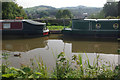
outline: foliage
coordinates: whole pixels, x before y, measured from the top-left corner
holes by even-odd
[[[9,55],[8,53],[2,53],[3,59],[7,59]]]
[[[72,21],[70,21],[68,29],[69,28],[73,27],[72,26]]]
[[[47,72],[47,67],[43,64],[43,60],[41,63],[40,60],[41,62],[40,58],[41,59],[40,57],[39,60],[36,60],[37,64],[36,66],[32,59],[31,58],[32,67],[22,65],[20,69],[15,68],[13,67],[9,67],[5,65],[2,65],[3,70],[2,71],[2,75],[3,79],[15,80],[15,78],[22,78],[23,80],[28,78],[32,79],[36,80],[34,79],[43,78],[52,78],[59,79],[66,78],[64,79],[72,78],[70,79],[74,78],[85,79],[91,79],[89,78],[94,79],[92,78],[97,79],[103,79],[101,78],[108,79],[116,79],[116,80],[120,79],[119,75],[120,73],[120,67],[118,66],[117,66],[114,68],[111,67],[113,66],[109,64],[109,63],[101,61],[98,55],[96,59],[94,59],[93,65],[91,65],[88,57],[86,53],[86,55],[87,59],[84,61],[83,62],[82,55],[73,55],[71,60],[66,57],[64,52],[62,52],[57,56],[56,61],[56,69],[54,69],[54,71],[49,74],[48,70]],[[100,63],[101,63],[101,65],[97,64]]]
[[[20,17],[27,18],[27,16],[22,7],[21,6],[17,6],[19,5],[13,2],[2,2],[2,19],[15,19],[16,17]]]
[[[57,11],[56,8],[48,6],[45,6],[41,5],[43,6],[38,6],[30,8],[26,8],[24,9],[26,13],[28,16],[28,18],[32,19],[36,19],[39,18],[37,19],[42,18],[54,18],[54,14],[55,15]]]
[[[70,19],[74,16],[72,14],[69,10],[65,9],[67,10],[59,10],[56,15],[56,18],[59,19],[64,18],[62,19],[70,18]]]
[[[118,3],[114,2],[110,2],[112,3],[106,3],[103,8],[104,14],[105,12],[105,17],[109,16],[113,16],[117,17],[118,15]]]
[[[73,18],[73,14],[70,12],[72,11],[70,11],[66,9],[67,10],[63,10],[63,18],[71,18],[69,19]]]
[[[94,19],[104,19],[105,17],[104,11],[102,9],[99,13],[93,14],[89,16],[89,18]]]
[[[13,80],[17,78],[21,78],[26,80],[28,78],[32,79],[41,78],[49,78],[50,77],[48,73],[47,68],[44,64],[43,66],[43,61],[40,62],[40,58],[38,61],[36,58],[37,65],[34,65],[36,64],[32,61],[34,60],[31,60],[32,66],[33,67],[23,65],[22,64],[20,69],[19,69],[12,67],[8,67],[7,65],[3,64],[2,67],[2,77],[3,79],[7,79],[10,78],[8,79]]]
[[[37,17],[38,19],[41,18],[39,19],[44,18],[44,16],[46,17],[45,18],[47,17],[55,19],[55,16],[57,16],[57,18],[60,18],[61,14],[57,14],[57,13],[59,10],[63,11],[64,10],[68,10],[73,14],[72,17],[77,18],[83,17],[83,13],[88,13],[88,16],[92,14],[97,13],[101,10],[101,8],[91,7],[80,6],[74,7],[70,7],[60,8],[56,8],[49,6],[45,6],[41,5],[43,6],[39,6],[28,8],[26,8],[24,9],[26,13],[28,16],[28,18],[36,19]],[[47,13],[49,14],[47,15],[39,15],[43,12],[43,11]],[[61,13],[60,11],[59,13]]]
[[[110,19],[120,19],[120,9],[119,11],[120,7],[120,1],[119,3],[113,2],[109,3],[111,2],[107,3],[106,3],[101,11],[98,13],[90,15],[89,18],[97,19],[101,19],[105,18]]]
[[[105,18],[110,19],[120,19],[120,16],[115,17],[113,16],[108,16]]]
[[[58,79],[65,78],[78,78],[83,79],[94,78],[98,79],[100,78],[104,78],[109,79],[107,78],[112,79],[119,79],[120,77],[118,77],[120,72],[120,68],[118,65],[113,71],[111,68],[112,66],[108,63],[109,64],[105,64],[108,62],[103,63],[99,60],[99,56],[98,55],[96,59],[97,61],[96,63],[94,58],[94,60],[93,65],[90,65],[90,62],[88,57],[86,53],[87,61],[86,59],[84,64],[82,58],[81,54],[80,56],[79,54],[78,57],[75,55],[73,55],[72,60],[73,61],[71,61],[65,57],[65,53],[63,52],[59,54],[57,58],[56,68],[55,72]],[[99,62],[101,62],[101,65],[98,65]],[[71,66],[74,65],[74,67]],[[57,73],[56,71],[57,69]]]
[[[56,14],[56,18],[59,19],[63,18],[63,14],[62,16],[63,11],[61,10],[59,10]]]
[[[64,29],[64,26],[47,26],[48,29],[51,30],[60,30]],[[67,28],[69,28],[69,26],[65,26]]]
[[[38,20],[34,20],[36,21],[46,23],[47,26],[72,26],[72,20],[70,19],[42,19]]]
[[[120,2],[119,0],[118,7],[118,16],[120,16]]]

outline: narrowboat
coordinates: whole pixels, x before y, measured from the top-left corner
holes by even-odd
[[[6,35],[10,35],[8,34],[15,35],[25,35],[23,34],[27,35],[25,34],[30,35],[28,34],[33,35],[48,35],[49,31],[46,26],[46,23],[42,23],[30,20],[0,20],[0,31],[1,29],[3,36],[5,34]]]
[[[120,35],[120,19],[73,19],[72,22],[72,27],[70,28],[64,28],[62,31],[64,35],[71,35],[69,36],[73,35],[77,35],[85,37],[87,36],[92,37],[90,36],[97,37],[119,37]]]

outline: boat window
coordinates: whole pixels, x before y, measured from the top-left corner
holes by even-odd
[[[113,23],[113,27],[114,29],[118,29],[119,28],[119,24],[115,23],[114,25]]]
[[[100,29],[101,28],[101,24],[97,23],[96,26],[97,29]]]
[[[10,29],[10,23],[3,23],[3,29]]]

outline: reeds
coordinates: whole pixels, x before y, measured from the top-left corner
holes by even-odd
[[[95,58],[92,66],[90,63],[90,61],[87,55],[86,53],[86,55],[87,59],[84,61],[83,62],[82,55],[79,54],[77,57],[77,55],[73,55],[71,60],[67,59],[64,52],[62,52],[57,56],[56,63],[56,67],[53,71],[52,73],[49,73],[46,66],[43,63],[42,59],[40,57],[38,61],[36,58],[36,64],[31,59],[32,67],[22,65],[20,69],[15,68],[13,67],[9,67],[4,65],[2,66],[4,70],[2,70],[2,75],[3,79],[8,79],[8,78],[12,80],[14,80],[16,78],[22,78],[24,79],[29,78],[33,79],[46,78],[53,78],[58,79],[67,78],[86,79],[90,78],[89,79],[93,78],[98,79],[104,78],[107,79],[120,79],[120,75],[119,77],[120,71],[120,67],[118,66],[117,65],[115,69],[111,69],[112,66],[108,63],[107,65],[103,63],[100,65],[97,64],[102,62],[100,60],[98,55],[96,58],[96,60]]]

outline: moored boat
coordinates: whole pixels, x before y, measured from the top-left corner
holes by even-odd
[[[10,35],[8,34],[15,35],[25,35],[23,34],[27,35],[25,34],[30,35],[48,35],[49,31],[46,26],[46,23],[42,23],[30,20],[0,20],[0,31],[1,29],[3,36],[5,34],[6,35]]]
[[[73,35],[77,35],[85,37],[87,36],[91,37],[89,36],[98,37],[119,37],[120,35],[120,19],[73,19],[72,22],[72,27],[70,28],[66,28],[62,30],[63,34],[66,35],[71,35],[69,36]]]

